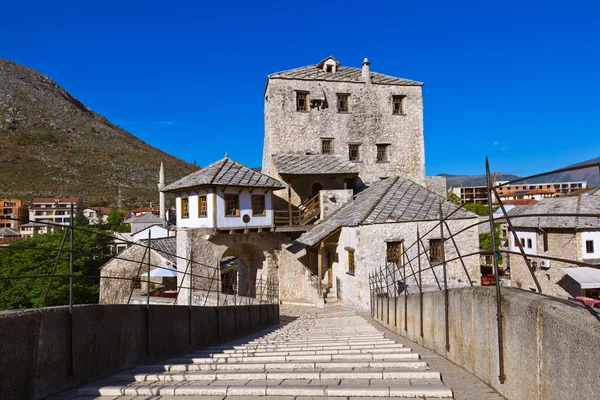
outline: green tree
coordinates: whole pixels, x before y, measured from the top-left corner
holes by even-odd
[[[447,199],[456,205],[459,206],[462,204],[460,197],[453,193],[450,193]]]
[[[82,203],[82,205],[80,205],[76,212],[74,220],[74,225],[78,227],[86,226],[90,223],[84,214],[84,211],[85,207]]]
[[[464,208],[476,214],[481,216],[485,216],[489,215],[489,212],[488,205],[480,203],[467,203]]]
[[[120,225],[122,224],[123,220],[123,214],[120,210],[113,209],[109,212],[108,217],[108,222],[109,226],[112,231],[117,231]]]
[[[0,250],[0,305],[0,309],[34,308],[40,307],[50,278],[1,279],[7,277],[46,275],[51,275],[52,271],[65,231],[58,231],[46,234],[40,234],[28,239],[13,242],[7,247]],[[111,236],[95,228],[84,228],[84,231],[75,229],[74,234],[74,303],[79,304],[98,303],[99,279],[95,278],[99,275],[99,267],[109,260],[111,256],[109,247],[113,240]],[[67,232],[63,250],[58,260],[55,276],[45,306],[54,306],[68,304],[69,289],[69,278],[59,275],[69,275],[69,237]],[[92,278],[83,278],[90,275]]]
[[[104,215],[102,212],[100,207],[98,207],[96,214],[97,221],[96,224],[99,227],[97,228],[103,229],[104,225],[103,218],[104,220]]]
[[[492,246],[492,237],[491,232],[484,232],[479,235],[479,245],[480,249],[490,251],[495,250]],[[501,240],[500,224],[495,222],[494,227],[494,234],[496,242],[497,248],[501,247],[502,239]],[[499,254],[498,263],[502,265],[502,256],[503,255]]]

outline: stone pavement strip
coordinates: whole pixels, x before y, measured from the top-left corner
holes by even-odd
[[[440,364],[444,371],[444,378],[438,370],[432,370],[420,355],[407,346],[409,342],[392,339],[361,316],[339,307],[320,309],[296,306],[281,306],[281,323],[276,329],[270,328],[230,342],[156,364],[145,365],[52,397],[54,399],[115,399],[124,400],[161,399],[247,400],[265,397],[282,400],[301,400],[333,398],[337,400],[364,400],[383,397],[428,399],[433,398],[467,398],[454,396],[452,385],[459,385],[462,391],[468,387],[480,395],[469,398],[485,400],[502,398],[485,384],[463,370],[457,379],[450,379],[456,372],[450,367]],[[461,368],[452,365],[457,371]]]

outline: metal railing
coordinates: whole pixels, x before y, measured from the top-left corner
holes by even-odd
[[[522,258],[531,277],[536,286],[536,292],[544,293],[536,274],[536,269],[531,259],[543,259],[566,263],[570,265],[600,268],[586,261],[570,258],[527,253],[517,234],[519,226],[515,222],[522,218],[541,217],[598,218],[598,230],[600,230],[600,213],[587,213],[583,212],[542,214],[531,212],[527,213],[509,214],[498,192],[500,187],[520,182],[582,169],[597,168],[600,180],[600,163],[593,163],[555,170],[517,179],[497,185],[493,184],[488,160],[486,157],[486,174],[488,213],[487,218],[452,231],[449,222],[458,211],[465,208],[466,204],[460,205],[452,212],[444,216],[442,212],[442,200],[439,201],[439,221],[423,233],[418,226],[415,241],[404,246],[401,259],[396,262],[386,262],[376,271],[369,274],[369,281],[371,304],[371,316],[384,319],[384,316],[376,316],[375,302],[379,299],[390,299],[411,294],[420,294],[420,336],[423,337],[423,295],[425,291],[444,290],[445,349],[450,350],[449,312],[448,289],[448,263],[459,262],[471,287],[474,283],[465,262],[469,257],[491,256],[496,302],[497,341],[499,360],[499,379],[501,384],[505,382],[504,364],[502,304],[499,300],[502,295],[501,279],[503,271],[499,265],[500,256]],[[487,224],[491,233],[491,249],[467,252],[460,248],[457,238],[474,227]],[[433,262],[430,257],[430,250],[423,239],[438,229],[442,244],[441,261]],[[505,224],[508,232],[508,243],[512,234],[514,246],[519,251],[513,251],[497,242],[495,233],[497,224]],[[432,274],[435,282],[434,287],[426,288],[423,279],[425,273]],[[408,330],[408,302],[404,300],[404,330]],[[455,257],[447,257],[447,249],[454,250]],[[501,216],[495,215],[493,211],[501,211]],[[493,210],[496,199],[497,209]]]

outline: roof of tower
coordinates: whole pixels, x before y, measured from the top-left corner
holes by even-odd
[[[280,189],[284,187],[279,181],[230,159],[226,157],[218,161],[173,183],[166,186],[162,192],[181,192],[186,189],[204,186],[227,186],[250,187]]]
[[[364,225],[424,221],[439,221],[439,205],[441,200],[442,213],[445,218],[453,219],[476,218],[475,214],[463,209],[459,209],[455,204],[431,192],[422,186],[408,179],[400,177],[393,177],[375,183],[357,195],[356,199],[334,213],[328,218],[298,238],[297,242],[310,246],[314,246],[339,228]]]
[[[320,81],[349,82],[360,83],[364,83],[362,76],[362,69],[353,67],[341,66],[336,59],[331,56],[316,64],[310,65],[274,73],[268,76],[269,79],[292,79],[297,80]],[[375,72],[371,72],[371,84],[411,86],[423,86],[422,82],[396,77]],[[322,69],[324,63],[327,59],[332,59],[338,64],[336,72],[328,72]]]

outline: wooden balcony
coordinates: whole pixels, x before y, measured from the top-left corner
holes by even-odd
[[[320,202],[319,193],[317,195],[305,201],[295,209],[290,204],[288,210],[274,210],[274,222],[275,226],[303,226],[312,225],[320,216]]]

